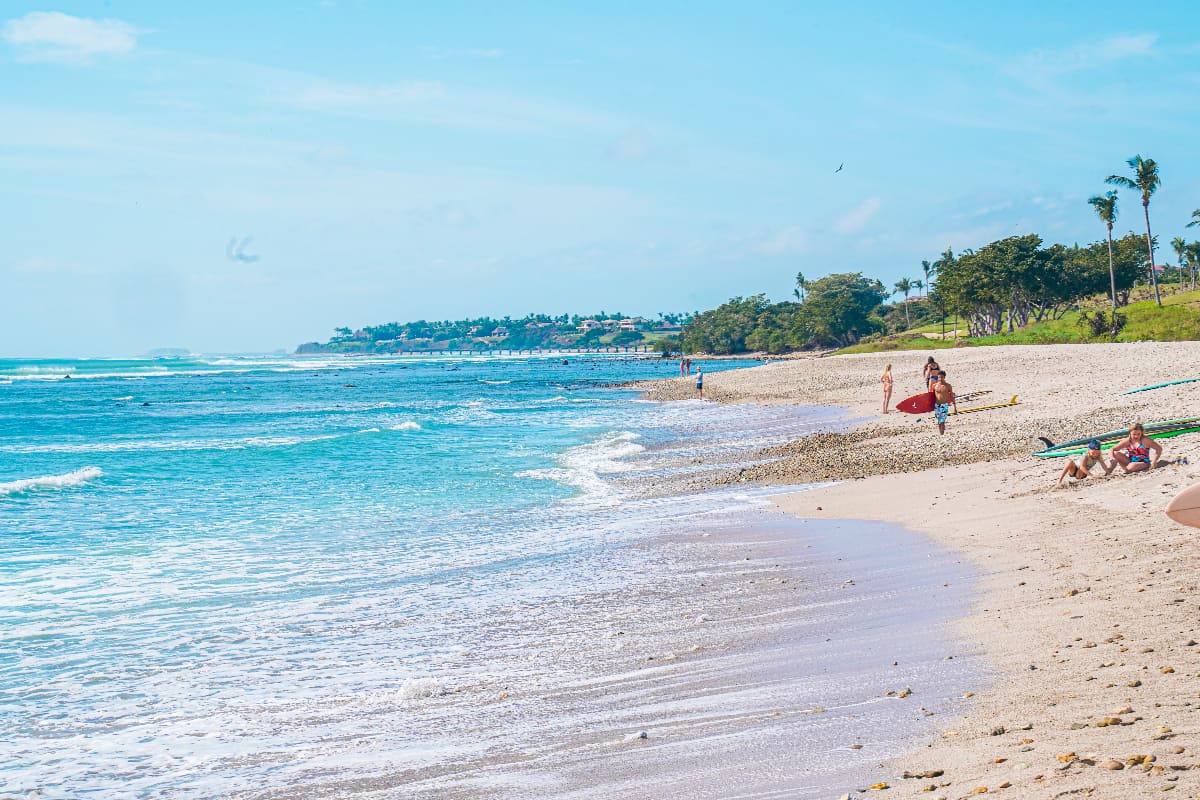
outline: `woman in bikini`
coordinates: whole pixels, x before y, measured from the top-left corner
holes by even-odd
[[[933,356],[929,356],[926,364],[924,367],[923,377],[927,390],[931,389],[932,383],[936,382],[938,374],[941,368],[935,360]]]
[[[1127,473],[1147,470],[1152,468],[1161,455],[1162,451],[1161,445],[1146,436],[1142,423],[1138,422],[1131,426],[1128,436],[1117,444],[1112,451],[1112,459]]]
[[[888,363],[881,378],[883,389],[883,398],[882,413],[887,414],[889,411],[890,400],[893,388],[892,366]]]
[[[1116,460],[1106,461],[1102,453],[1100,442],[1092,439],[1087,446],[1087,453],[1077,461],[1073,459],[1069,460],[1058,479],[1058,485],[1061,485],[1064,479],[1069,476],[1077,480],[1087,479],[1091,474],[1091,469],[1098,465],[1104,470],[1105,475],[1110,475],[1118,465]]]

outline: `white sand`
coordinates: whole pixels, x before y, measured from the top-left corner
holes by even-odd
[[[890,472],[786,497],[780,505],[797,516],[890,520],[920,531],[963,553],[982,575],[978,600],[958,624],[961,635],[981,646],[998,674],[969,700],[974,707],[964,718],[943,720],[941,735],[913,756],[885,765],[893,775],[875,796],[960,798],[987,790],[1023,798],[1200,796],[1200,545],[1198,531],[1171,523],[1161,511],[1174,493],[1200,480],[1200,434],[1164,441],[1166,458],[1187,454],[1193,466],[1164,466],[1145,474],[1119,475],[1053,488],[1063,461],[1031,458],[1039,433],[1058,441],[1130,423],[1200,414],[1200,382],[1127,396],[1118,392],[1150,383],[1200,376],[1200,343],[1141,343],[1122,345],[962,348],[934,353],[959,392],[989,388],[997,399],[1019,394],[1021,406],[952,418],[946,436],[906,415],[877,416],[881,367],[890,361],[897,379],[893,403],[918,390],[926,352],[892,353],[773,363],[756,369],[706,375],[705,395],[725,402],[837,403],[885,422],[869,429],[879,437],[845,447],[862,473]],[[815,457],[834,461],[845,455],[836,444],[783,462],[780,470],[745,477],[806,478]],[[689,381],[678,378],[651,390],[654,398],[691,397]],[[928,453],[957,462],[956,466],[901,472],[930,464]],[[940,777],[905,779],[901,774],[941,770]],[[914,685],[913,704],[934,688]]]

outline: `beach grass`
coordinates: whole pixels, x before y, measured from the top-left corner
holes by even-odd
[[[1115,340],[1119,342],[1152,341],[1200,341],[1200,290],[1163,294],[1163,307],[1159,307],[1151,300],[1133,302],[1119,310],[1126,316],[1126,325]],[[1080,324],[1081,311],[1068,311],[1059,319],[1040,322],[1015,331],[979,337],[959,338],[971,346],[1073,344],[1109,341],[1107,337],[1094,337],[1085,325]],[[941,327],[940,323],[925,326],[870,342],[864,342],[839,350],[838,354],[885,352],[903,350],[929,350],[953,347],[955,342],[925,338],[922,333],[940,333]],[[1098,303],[1095,308],[1107,310],[1107,306]]]

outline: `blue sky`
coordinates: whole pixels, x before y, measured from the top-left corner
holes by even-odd
[[[1136,152],[1159,161],[1164,182],[1150,209],[1158,240],[1200,235],[1183,227],[1200,203],[1200,162],[1195,153],[1200,116],[1200,26],[1189,4],[1072,3],[654,3],[405,3],[358,0],[191,4],[113,1],[4,6],[0,16],[0,214],[6,222],[0,252],[0,356],[129,355],[167,345],[207,352],[267,351],[327,337],[333,328],[408,319],[601,310],[640,314],[710,308],[734,295],[790,296],[794,276],[859,270],[885,281],[921,277],[920,260],[1013,234],[1036,232],[1048,241],[1088,242],[1104,235],[1086,200]],[[1140,203],[1124,192],[1117,232],[1142,229]],[[228,258],[227,243],[249,235],[246,260]]]

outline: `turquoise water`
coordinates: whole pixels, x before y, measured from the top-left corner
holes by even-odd
[[[224,359],[0,362],[0,791],[42,790],[48,797],[214,797],[300,785],[316,774],[363,776],[477,753],[489,747],[486,730],[466,699],[454,710],[454,692],[534,671],[521,646],[531,629],[589,637],[572,607],[582,595],[621,590],[625,573],[646,568],[631,541],[759,502],[752,493],[666,498],[630,497],[616,477],[652,481],[691,470],[692,457],[774,442],[838,420],[835,409],[722,408],[708,402],[649,403],[612,382],[678,375],[678,362],[573,356],[561,358],[400,359]],[[432,741],[408,710],[427,698],[444,698],[443,734]],[[710,372],[744,364],[713,361]]]

